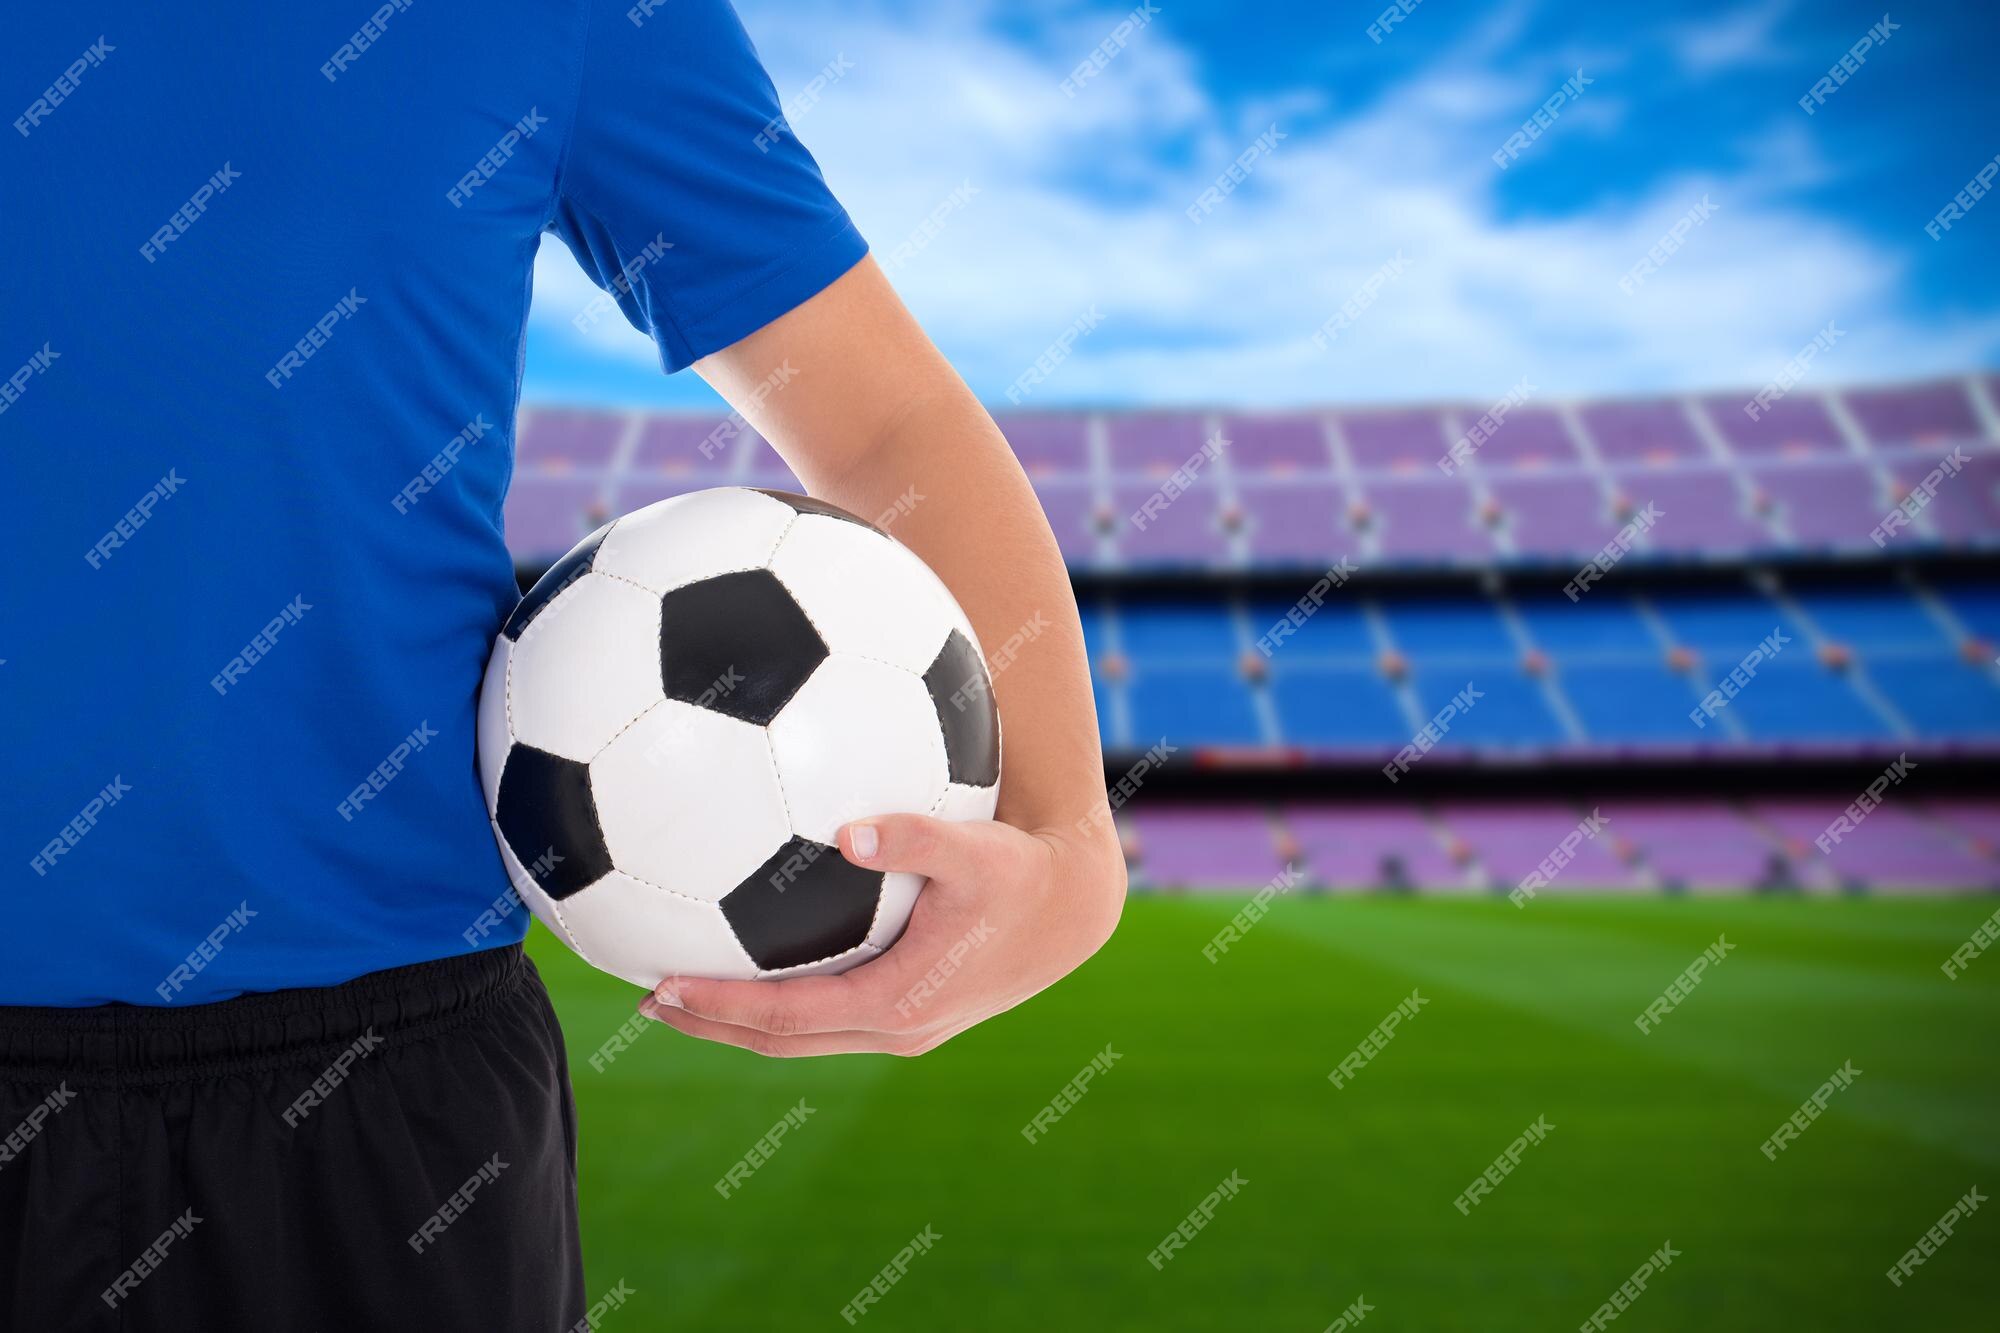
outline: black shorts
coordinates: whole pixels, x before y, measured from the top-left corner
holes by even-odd
[[[400,1330],[556,1333],[578,1327],[585,1316],[575,1184],[575,1123],[561,1034],[536,969],[515,946],[370,975],[340,986],[257,995],[175,1011],[115,1005],[89,1009],[0,1009],[0,1329],[56,1333]]]

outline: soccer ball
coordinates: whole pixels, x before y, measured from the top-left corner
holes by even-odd
[[[843,971],[879,954],[900,936],[924,881],[916,874],[871,872],[849,863],[834,846],[839,826],[859,817],[912,811],[958,821],[991,818],[997,797],[1001,737],[990,681],[975,633],[953,597],[919,558],[878,529],[822,501],[771,491],[727,487],[670,498],[613,521],[583,540],[537,582],[507,620],[487,667],[479,710],[479,758],[485,798],[509,877],[534,914],[591,965],[647,988],[674,974],[736,980]]]

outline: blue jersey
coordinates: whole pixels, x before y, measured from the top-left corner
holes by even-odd
[[[554,231],[675,370],[756,330],[826,286],[865,254],[864,244],[783,120],[778,98],[726,0],[416,0],[299,6],[226,0],[191,7],[83,0],[10,14],[0,78],[0,513],[0,879],[10,911],[0,950],[0,1004],[185,1004],[317,984],[519,940],[528,915],[513,905],[476,779],[474,707],[489,646],[517,595],[502,525],[534,257],[543,232]]]

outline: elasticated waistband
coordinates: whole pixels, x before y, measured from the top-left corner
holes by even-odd
[[[83,1008],[0,1007],[0,1080],[80,1087],[135,1086],[217,1078],[240,1073],[319,1063],[365,1037],[398,1043],[433,1034],[474,1019],[534,978],[519,944],[364,975],[341,985],[257,994],[179,1009],[115,1004]]]

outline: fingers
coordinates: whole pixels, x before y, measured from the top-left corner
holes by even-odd
[[[953,822],[922,815],[900,814],[874,817],[846,825],[839,833],[840,850],[849,861],[871,869],[911,872],[947,882],[971,880],[1004,865],[1022,853],[1018,843],[1026,836],[1007,826],[987,821]]]
[[[893,949],[846,974],[767,981],[726,981],[673,977],[659,985],[648,1004],[660,1009],[663,1022],[674,1011],[724,1027],[781,1039],[811,1036],[910,1035],[924,1022],[911,998],[911,986],[955,949],[966,949],[956,923],[944,938],[937,918],[921,899],[908,931]],[[926,897],[951,881],[967,889],[1018,882],[1017,872],[1039,842],[1011,827],[984,821],[952,823],[918,815],[890,815],[855,822],[840,830],[841,851],[850,861],[873,869],[907,871],[931,878]]]
[[[670,978],[657,988],[651,1002],[666,1011],[678,1009],[699,1018],[782,1037],[849,1031],[890,1032],[894,997],[900,993],[901,962],[890,963],[886,954],[842,975],[767,981],[720,981],[690,978]]]
[[[914,1054],[920,1049],[914,1039],[881,1032],[843,1031],[782,1036],[703,1018],[683,1010],[658,1005],[649,1000],[642,1005],[640,1011],[664,1025],[697,1038],[737,1047],[775,1059],[861,1053]]]

